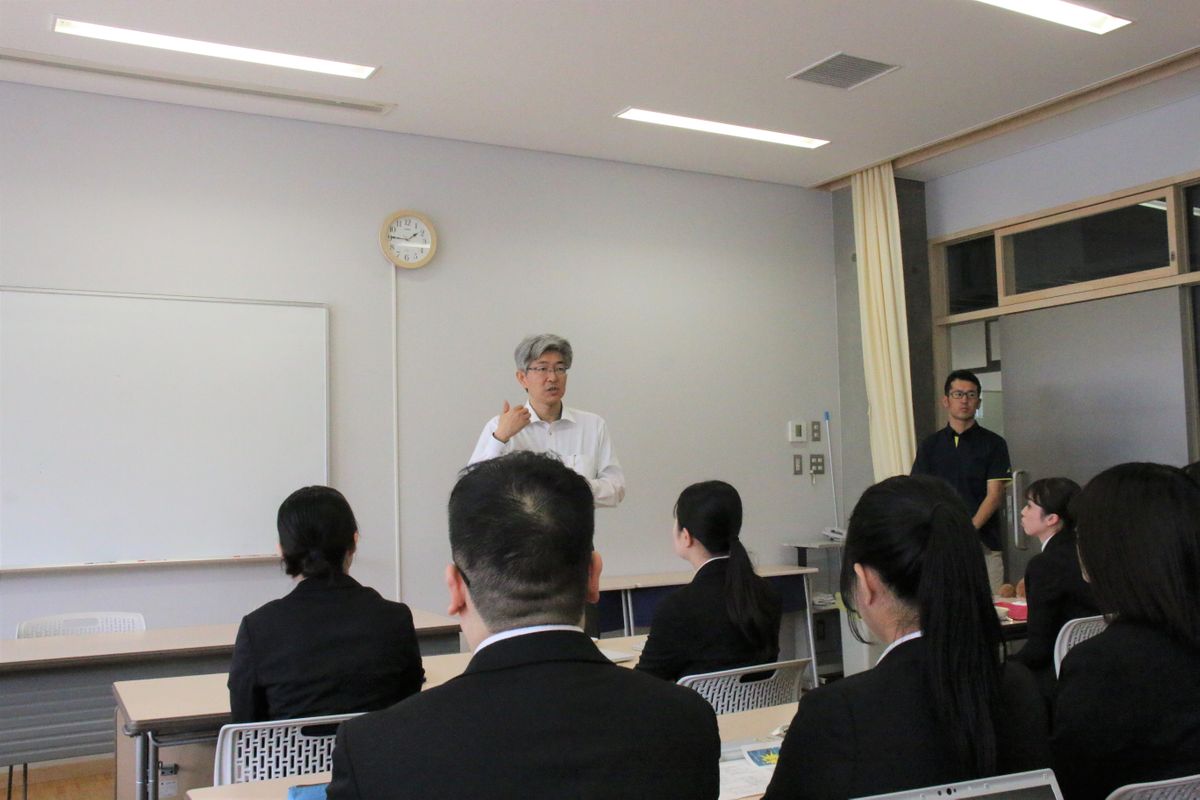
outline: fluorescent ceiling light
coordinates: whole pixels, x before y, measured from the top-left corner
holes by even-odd
[[[370,77],[377,68],[373,67],[208,42],[57,18],[54,27],[56,32],[96,39],[240,61],[362,79]]]
[[[990,5],[1097,34],[1104,34],[1129,24],[1130,20],[1114,16],[1063,0],[976,0]]]
[[[619,118],[693,130],[807,148],[816,148],[829,143],[825,140],[710,121],[633,108],[629,108],[615,116]]]

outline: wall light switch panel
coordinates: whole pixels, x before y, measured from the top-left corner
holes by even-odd
[[[804,458],[803,454],[793,454],[793,475],[803,475]]]
[[[822,454],[811,454],[809,457],[809,470],[811,475],[821,475],[825,474],[825,456]]]
[[[822,433],[822,426],[820,421],[814,421],[810,423],[811,433],[811,441],[816,442],[821,441]]]
[[[806,441],[806,424],[803,422],[789,421],[787,435],[789,442],[794,443],[800,442],[801,443]]]

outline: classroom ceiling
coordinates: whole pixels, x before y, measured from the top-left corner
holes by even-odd
[[[1132,24],[1100,37],[968,0],[170,0],[0,0],[0,80],[650,165],[813,187],[1200,47],[1200,6],[1196,0],[1084,0],[1092,7],[1133,20]],[[370,79],[355,80],[78,38],[52,32],[55,17],[380,67]],[[911,173],[926,180],[997,156],[1037,138],[1054,138],[1200,92],[1200,69],[1103,102],[1016,135],[927,163]],[[832,143],[810,150],[617,120],[613,115],[630,106],[827,139]],[[788,79],[796,72],[839,52],[901,67],[854,89],[845,90]],[[384,112],[332,106],[310,98],[384,105]]]

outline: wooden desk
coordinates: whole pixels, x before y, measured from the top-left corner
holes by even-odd
[[[739,745],[767,738],[772,730],[791,720],[795,713],[797,704],[792,703],[750,711],[717,716],[722,744]],[[187,800],[285,800],[289,787],[301,784],[329,782],[330,772],[309,775],[207,788],[193,789],[187,792]],[[608,646],[610,642],[619,640],[602,640],[601,644]],[[619,795],[619,787],[614,787],[614,795]]]
[[[133,796],[138,800],[156,800],[158,787],[157,774],[158,752],[161,747],[212,741],[223,724],[230,723],[229,695],[227,687],[228,672],[143,680],[119,681],[112,684],[112,692],[117,704],[117,736],[134,737],[133,757],[135,782]],[[423,657],[426,680],[423,690],[439,685],[463,673],[472,655],[468,652]],[[634,646],[645,642],[645,636],[600,640],[602,649],[635,652]],[[118,796],[122,796],[121,783],[122,765],[118,762]],[[637,658],[620,664],[630,667],[636,664]]]
[[[114,751],[113,717],[116,706],[112,692],[113,682],[228,671],[238,624],[226,624],[153,629],[131,632],[0,640],[0,766],[110,753]],[[412,609],[422,653],[450,653],[459,651],[459,624],[455,619],[416,609]]]

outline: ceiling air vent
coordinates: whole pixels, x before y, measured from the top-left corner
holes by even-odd
[[[843,89],[852,89],[900,67],[892,65],[841,53],[837,53],[790,76],[790,78]]]

